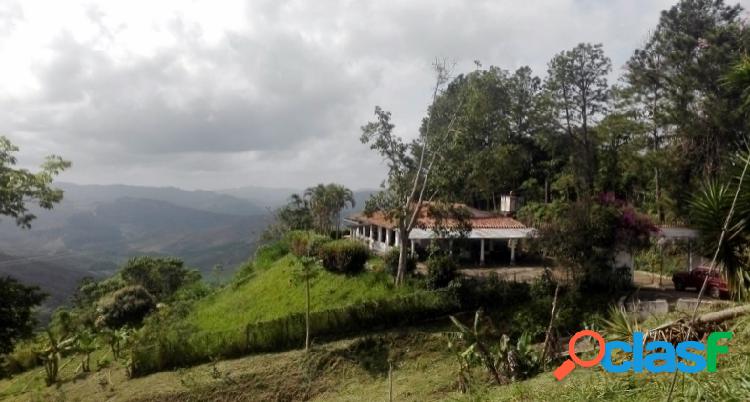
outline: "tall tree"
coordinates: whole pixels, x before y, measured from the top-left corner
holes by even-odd
[[[674,198],[683,197],[699,185],[695,178],[708,176],[716,179],[722,172],[724,155],[736,149],[743,142],[744,122],[737,112],[740,99],[720,83],[722,78],[747,49],[748,33],[741,20],[742,8],[738,5],[727,5],[721,0],[682,0],[668,10],[663,11],[658,24],[642,48],[636,50],[626,66],[625,80],[641,104],[647,121],[651,124],[651,145],[649,150],[654,172],[654,192],[658,215],[663,218],[665,207],[664,198],[670,195]],[[685,202],[676,206],[680,215],[685,215]]]
[[[580,149],[581,155],[571,159],[577,176],[582,179],[578,184],[578,190],[583,194],[589,194],[593,191],[596,168],[595,139],[593,133],[593,127],[606,110],[609,91],[607,76],[611,69],[611,61],[605,55],[601,44],[580,43],[575,48],[559,53],[548,64],[548,77],[545,83],[557,112],[557,117],[561,127],[573,143],[575,149]]]
[[[51,187],[54,177],[70,166],[70,162],[64,160],[58,156],[47,157],[40,170],[34,173],[26,169],[15,168],[17,161],[15,154],[19,149],[4,136],[0,136],[0,215],[14,218],[17,225],[28,229],[36,216],[28,210],[30,204],[34,203],[42,208],[49,209],[62,200],[63,194],[62,190]],[[11,278],[0,278],[0,350],[0,354],[10,351],[14,342],[21,338],[30,334],[34,326],[33,309],[41,303],[45,297],[37,287],[24,286]]]
[[[449,79],[449,70],[444,62],[436,62],[434,66],[436,75],[435,85],[432,92],[432,103],[418,137],[410,146],[394,133],[395,126],[390,121],[391,113],[375,107],[376,120],[362,127],[361,141],[383,157],[388,167],[388,176],[381,191],[369,199],[365,209],[366,214],[379,210],[396,223],[399,236],[399,260],[396,281],[397,286],[404,282],[406,270],[406,254],[408,247],[408,235],[417,223],[418,214],[424,201],[432,198],[436,194],[430,188],[431,175],[439,160],[446,142],[452,135],[452,129],[462,102],[458,103],[449,116],[449,124],[439,128],[441,134],[433,136],[433,120],[440,111],[434,108],[435,103]]]

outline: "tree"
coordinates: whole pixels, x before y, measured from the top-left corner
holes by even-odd
[[[305,351],[308,351],[310,342],[310,281],[316,277],[318,273],[317,267],[320,265],[320,261],[312,255],[310,233],[308,231],[307,235],[308,237],[303,250],[298,248],[297,253],[297,265],[299,269],[295,273],[295,279],[304,281],[305,285]]]
[[[277,215],[278,220],[282,225],[284,230],[307,230],[313,227],[313,220],[308,202],[304,197],[297,194],[292,194],[289,199],[287,204],[278,210]]]
[[[383,185],[383,189],[368,200],[364,210],[367,215],[379,210],[395,222],[399,235],[399,263],[395,281],[398,286],[404,281],[406,270],[406,251],[408,247],[408,234],[416,225],[419,212],[425,200],[431,200],[436,193],[427,194],[431,174],[445,144],[453,133],[452,129],[462,102],[458,103],[449,119],[449,123],[441,129],[442,135],[434,135],[431,122],[442,112],[434,108],[437,99],[449,77],[449,72],[445,62],[436,62],[434,66],[436,74],[436,81],[432,95],[432,103],[418,138],[409,146],[393,132],[395,127],[390,121],[391,113],[383,110],[379,107],[375,108],[376,121],[371,122],[362,127],[361,141],[383,157],[388,167],[388,176]]]
[[[304,199],[309,206],[312,217],[314,227],[321,233],[328,235],[334,228],[338,231],[340,228],[340,211],[348,206],[355,207],[355,201],[352,191],[342,185],[331,183],[326,185],[322,184],[306,189],[304,193]]]
[[[47,295],[41,292],[39,288],[35,286],[25,286],[14,279],[10,277],[0,277],[0,318],[0,354],[9,353],[13,348],[15,342],[31,335],[35,326],[35,322],[33,316],[34,309],[42,303]]]
[[[183,261],[177,258],[171,257],[162,257],[140,256],[129,259],[123,267],[120,272],[122,278],[126,284],[142,286],[151,294],[159,300],[163,300],[167,299],[181,287],[189,283],[197,282],[200,278],[200,274],[197,271],[186,268]]]
[[[329,184],[328,188],[330,204],[333,211],[335,211],[336,227],[337,236],[340,236],[341,215],[341,211],[348,206],[352,207],[352,208],[356,206],[356,202],[352,191],[344,186],[336,184]]]
[[[571,50],[561,52],[550,61],[548,67],[548,77],[545,85],[551,96],[560,126],[573,143],[575,149],[579,149],[582,153],[581,158],[571,158],[579,181],[578,188],[580,195],[591,194],[594,188],[594,172],[596,172],[596,159],[593,127],[598,118],[605,114],[609,91],[606,77],[611,70],[611,60],[604,55],[602,44],[581,43]]]
[[[648,159],[654,170],[654,192],[658,215],[662,216],[666,207],[664,197],[679,197],[699,187],[698,177],[718,178],[722,173],[724,156],[729,152],[736,151],[743,142],[745,119],[739,111],[742,100],[738,93],[720,83],[747,48],[748,34],[741,19],[742,9],[739,5],[727,5],[721,0],[683,0],[662,13],[658,24],[642,48],[636,50],[626,66],[625,80],[634,98],[640,103],[644,118],[651,126],[651,142],[649,152],[655,155]],[[678,203],[676,212],[683,216],[688,212],[687,203]]]
[[[102,301],[100,307],[101,315],[101,319],[105,325],[111,328],[120,328],[126,325],[139,325],[148,314],[156,308],[156,299],[149,293],[147,289],[139,285],[134,285],[123,288],[115,292]]]
[[[54,177],[67,168],[71,166],[70,162],[64,160],[58,156],[48,156],[36,174],[24,169],[14,168],[17,162],[15,154],[19,149],[15,146],[4,136],[0,136],[0,215],[8,216],[14,218],[17,225],[26,228],[31,228],[31,222],[37,217],[28,210],[29,203],[35,203],[40,207],[46,209],[52,209],[54,205],[62,200],[63,196],[62,190],[51,187]]]

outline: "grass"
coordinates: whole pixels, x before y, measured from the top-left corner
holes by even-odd
[[[394,386],[394,401],[594,401],[598,400],[641,401],[665,400],[672,374],[608,374],[597,368],[576,370],[560,384],[547,372],[529,380],[498,387],[491,384],[481,371],[476,372],[474,389],[470,395],[456,392],[456,359],[445,350],[446,339],[439,333],[424,328],[406,327],[398,331],[386,331],[368,336],[333,342],[316,347],[306,354],[302,350],[264,354],[200,365],[187,369],[159,373],[136,379],[127,380],[119,364],[102,371],[110,373],[111,383],[101,386],[102,374],[92,373],[73,381],[71,371],[66,368],[61,387],[44,387],[42,378],[33,372],[25,373],[10,380],[0,381],[0,398],[22,401],[49,400],[78,400],[194,401],[207,400],[228,401],[303,400],[326,401],[360,401],[387,400],[388,381],[387,359],[395,355]],[[750,396],[750,321],[746,320],[734,326],[735,338],[730,344],[730,353],[725,360],[720,360],[719,372],[680,376],[677,384],[675,401],[694,400],[748,400]]]
[[[228,286],[221,291],[197,303],[194,310],[187,319],[188,323],[192,324],[200,330],[219,331],[243,326],[249,323],[271,320],[291,314],[304,312],[305,305],[304,282],[295,279],[296,261],[293,256],[285,256],[271,263],[266,267],[257,267],[249,278],[235,286]],[[366,272],[353,276],[329,273],[318,266],[318,275],[311,281],[311,311],[317,311],[342,307],[369,301],[389,299],[414,293],[416,289],[412,286],[394,287],[391,279],[386,273]]]

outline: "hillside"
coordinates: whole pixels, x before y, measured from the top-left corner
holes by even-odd
[[[231,329],[249,323],[269,320],[305,311],[304,282],[295,279],[295,258],[286,256],[252,270],[249,278],[234,286],[229,286],[218,293],[198,302],[187,321],[201,330],[217,331]],[[413,293],[415,289],[410,286],[395,288],[390,277],[383,273],[365,272],[353,277],[331,273],[318,267],[318,273],[311,283],[311,311],[317,311],[342,307],[367,301],[388,299]]]
[[[28,372],[9,380],[0,380],[0,396],[16,401],[48,400],[52,398],[87,401],[112,400],[149,402],[166,401],[258,401],[305,400],[333,402],[387,400],[388,390],[388,356],[395,356],[393,375],[394,401],[543,401],[547,402],[612,400],[617,401],[649,401],[665,399],[671,374],[639,375],[606,374],[599,368],[575,370],[563,383],[556,382],[549,370],[531,379],[497,387],[478,371],[470,393],[464,394],[457,392],[458,365],[454,355],[446,349],[447,339],[443,333],[429,328],[405,327],[395,331],[381,332],[317,346],[307,354],[301,350],[257,355],[205,364],[181,370],[158,373],[141,378],[127,379],[125,371],[118,363],[97,374],[89,374],[64,383],[59,389],[44,387],[41,372]],[[730,343],[730,350],[737,351],[720,363],[721,376],[707,373],[680,377],[676,389],[675,400],[745,400],[750,399],[747,321],[740,321],[731,328],[739,336]],[[67,365],[65,378],[72,377],[72,365]]]
[[[46,310],[56,307],[69,298],[78,280],[85,275],[98,277],[111,275],[119,264],[131,256],[144,254],[157,255],[171,255],[184,259],[188,265],[199,269],[205,274],[211,273],[214,266],[221,266],[225,277],[231,274],[236,266],[251,257],[258,238],[271,216],[265,210],[246,200],[223,194],[205,191],[187,191],[169,187],[162,188],[116,185],[105,186],[58,183],[65,192],[64,200],[52,210],[33,209],[37,217],[29,230],[18,228],[11,219],[0,219],[0,253],[10,257],[0,257],[0,274],[13,276],[24,282],[39,285],[52,295],[45,304]]]
[[[77,256],[68,254],[51,257],[44,259],[31,259],[4,254],[0,254],[0,276],[11,276],[23,283],[38,286],[49,295],[40,308],[38,319],[42,322],[46,322],[55,307],[67,303],[75,290],[80,280],[87,276],[95,278],[101,278],[106,276],[106,271],[86,270],[76,268],[69,266],[81,260]],[[102,265],[102,269],[107,268]]]

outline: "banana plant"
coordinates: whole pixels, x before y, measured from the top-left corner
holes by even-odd
[[[481,363],[485,367],[496,383],[500,385],[508,382],[508,380],[498,369],[496,365],[496,360],[491,351],[489,346],[484,342],[481,335],[479,326],[481,321],[482,309],[476,311],[474,318],[473,325],[470,329],[453,316],[449,317],[452,322],[458,331],[454,333],[456,338],[460,339],[466,345],[468,345],[464,351],[459,353],[460,358],[466,366],[470,367],[477,362]],[[453,344],[448,345],[453,347]]]
[[[63,354],[74,350],[75,337],[65,338],[65,335],[58,337],[55,336],[52,331],[48,329],[46,332],[48,336],[48,346],[42,350],[37,352],[43,362],[46,376],[45,379],[47,385],[49,386],[57,382],[60,368],[61,370],[60,364]]]
[[[77,352],[82,354],[80,369],[84,372],[90,372],[90,355],[96,350],[98,346],[95,335],[89,330],[85,329],[78,333],[75,339],[75,348]]]

